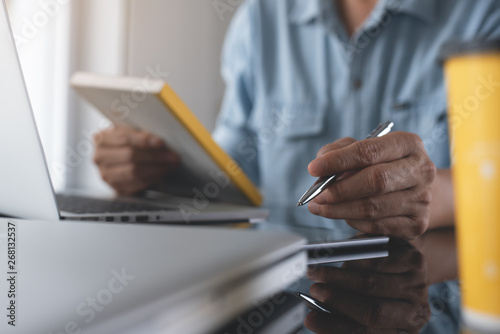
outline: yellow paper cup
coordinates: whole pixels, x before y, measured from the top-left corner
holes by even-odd
[[[457,230],[459,265],[459,274],[462,286],[462,313],[464,324],[471,329],[486,333],[500,333],[500,40],[476,40],[464,43],[447,43],[442,50],[446,80],[448,87],[448,110],[453,178],[455,193],[455,211]]]

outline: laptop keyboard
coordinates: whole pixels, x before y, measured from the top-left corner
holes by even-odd
[[[63,211],[80,214],[107,213],[138,212],[164,211],[169,210],[163,207],[141,203],[132,203],[124,201],[114,200],[105,200],[69,195],[64,195],[58,194],[56,195],[60,211]]]

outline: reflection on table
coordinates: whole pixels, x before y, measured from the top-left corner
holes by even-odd
[[[389,256],[385,257],[310,266],[309,273],[310,280],[305,279],[291,287],[289,292],[300,291],[311,295],[328,306],[333,312],[333,316],[314,311],[303,312],[303,328],[291,330],[289,326],[276,327],[285,316],[277,310],[267,316],[265,326],[251,328],[251,333],[355,333],[359,332],[380,333],[424,333],[428,334],[459,333],[460,327],[459,314],[460,292],[457,280],[457,267],[454,229],[430,231],[410,242],[392,238],[387,247]],[[268,230],[290,230],[303,235],[310,240],[334,240],[351,237],[354,233],[341,230],[311,227],[301,223],[304,218],[294,217],[293,210],[274,211],[269,222],[253,228]],[[293,295],[289,294],[287,307],[293,310],[296,319],[299,313],[298,309],[290,306],[294,303],[299,304],[298,300],[293,301]],[[227,331],[222,333],[247,333],[243,327],[235,326],[232,331]],[[274,327],[269,327],[275,317],[276,322]]]
[[[311,295],[328,306],[334,313],[332,317],[315,311],[310,312],[305,320],[306,327],[316,333],[352,333],[369,331],[371,333],[419,333],[458,333],[458,291],[453,282],[441,283],[456,277],[454,238],[453,231],[442,231],[429,233],[411,243],[399,240],[392,240],[389,246],[389,256],[385,258],[345,262],[341,267],[327,266],[313,266],[309,269],[308,277],[315,282],[310,289]]]

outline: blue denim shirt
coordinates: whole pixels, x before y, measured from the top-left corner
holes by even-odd
[[[327,226],[346,229],[347,224],[312,216],[305,208],[293,209],[299,197],[316,180],[308,174],[307,166],[322,146],[346,135],[361,140],[380,122],[390,120],[395,121],[395,129],[416,133],[422,138],[429,155],[438,168],[450,167],[446,109],[447,105],[443,74],[438,55],[441,45],[451,39],[468,40],[479,36],[491,38],[500,36],[500,1],[446,0],[380,0],[367,21],[352,36],[348,35],[332,0],[247,0],[239,9],[228,32],[223,52],[222,69],[226,85],[225,97],[214,136],[218,142],[243,168],[261,189],[266,207],[288,207],[297,211],[296,217],[299,224]]]

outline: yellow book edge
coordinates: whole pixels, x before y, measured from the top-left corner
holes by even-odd
[[[214,141],[211,135],[184,103],[170,87],[166,82],[163,88],[156,96],[172,113],[192,136],[204,149],[215,162],[219,168],[227,174],[229,178],[243,194],[245,194],[253,205],[258,206],[262,205],[262,198],[259,191],[242,170],[240,166]]]

